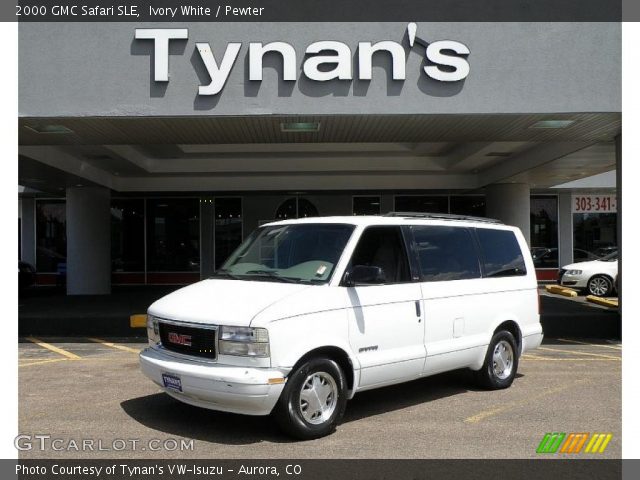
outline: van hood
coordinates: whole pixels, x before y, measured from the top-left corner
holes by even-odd
[[[267,281],[258,281],[223,279],[208,279],[180,289],[154,302],[147,311],[151,315],[172,320],[215,325],[248,326],[256,315],[266,308],[289,296],[311,287],[311,285],[283,283]]]

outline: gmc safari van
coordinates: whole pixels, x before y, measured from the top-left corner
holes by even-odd
[[[513,383],[521,353],[540,345],[543,335],[539,319],[537,284],[533,263],[525,239],[518,229],[489,219],[446,215],[397,213],[384,216],[310,218],[269,223],[254,231],[211,278],[181,289],[155,302],[148,310],[149,347],[140,354],[141,371],[173,397],[188,404],[216,410],[253,415],[273,415],[283,430],[296,438],[309,439],[331,434],[343,415],[347,401],[359,392],[460,368],[471,368],[481,385],[489,389],[504,389]]]

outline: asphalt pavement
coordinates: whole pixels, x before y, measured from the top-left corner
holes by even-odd
[[[185,405],[171,398],[140,373],[137,353],[146,345],[142,339],[66,338],[21,338],[19,349],[19,431],[23,436],[20,457],[24,458],[257,458],[558,458],[619,458],[621,454],[621,345],[612,340],[546,339],[542,347],[521,358],[518,376],[511,388],[499,391],[477,390],[467,371],[458,371],[358,394],[348,403],[345,418],[334,434],[321,439],[303,442],[294,441],[280,433],[270,417],[253,417],[216,412]],[[570,434],[574,432],[612,434],[604,452],[593,454],[541,454],[536,451],[545,434],[554,432]]]

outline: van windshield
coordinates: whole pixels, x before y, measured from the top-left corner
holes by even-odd
[[[295,283],[321,284],[328,282],[355,227],[347,224],[294,224],[262,227],[253,232],[234,252],[214,275],[214,278],[225,278]]]

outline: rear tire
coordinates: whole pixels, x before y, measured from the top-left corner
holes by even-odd
[[[612,280],[608,277],[604,275],[595,275],[588,280],[587,286],[587,290],[589,294],[594,295],[600,297],[605,297],[610,296],[613,291],[613,284]]]
[[[332,433],[343,416],[346,408],[346,381],[344,373],[336,362],[327,358],[322,357],[311,359],[305,362],[290,375],[273,413],[274,418],[281,429],[290,436],[304,440],[319,438]]]
[[[505,330],[501,330],[494,335],[488,347],[484,363],[481,369],[475,373],[476,379],[480,386],[487,389],[492,390],[508,388],[512,383],[517,372],[518,362],[518,355],[517,344],[514,337],[511,332]]]

